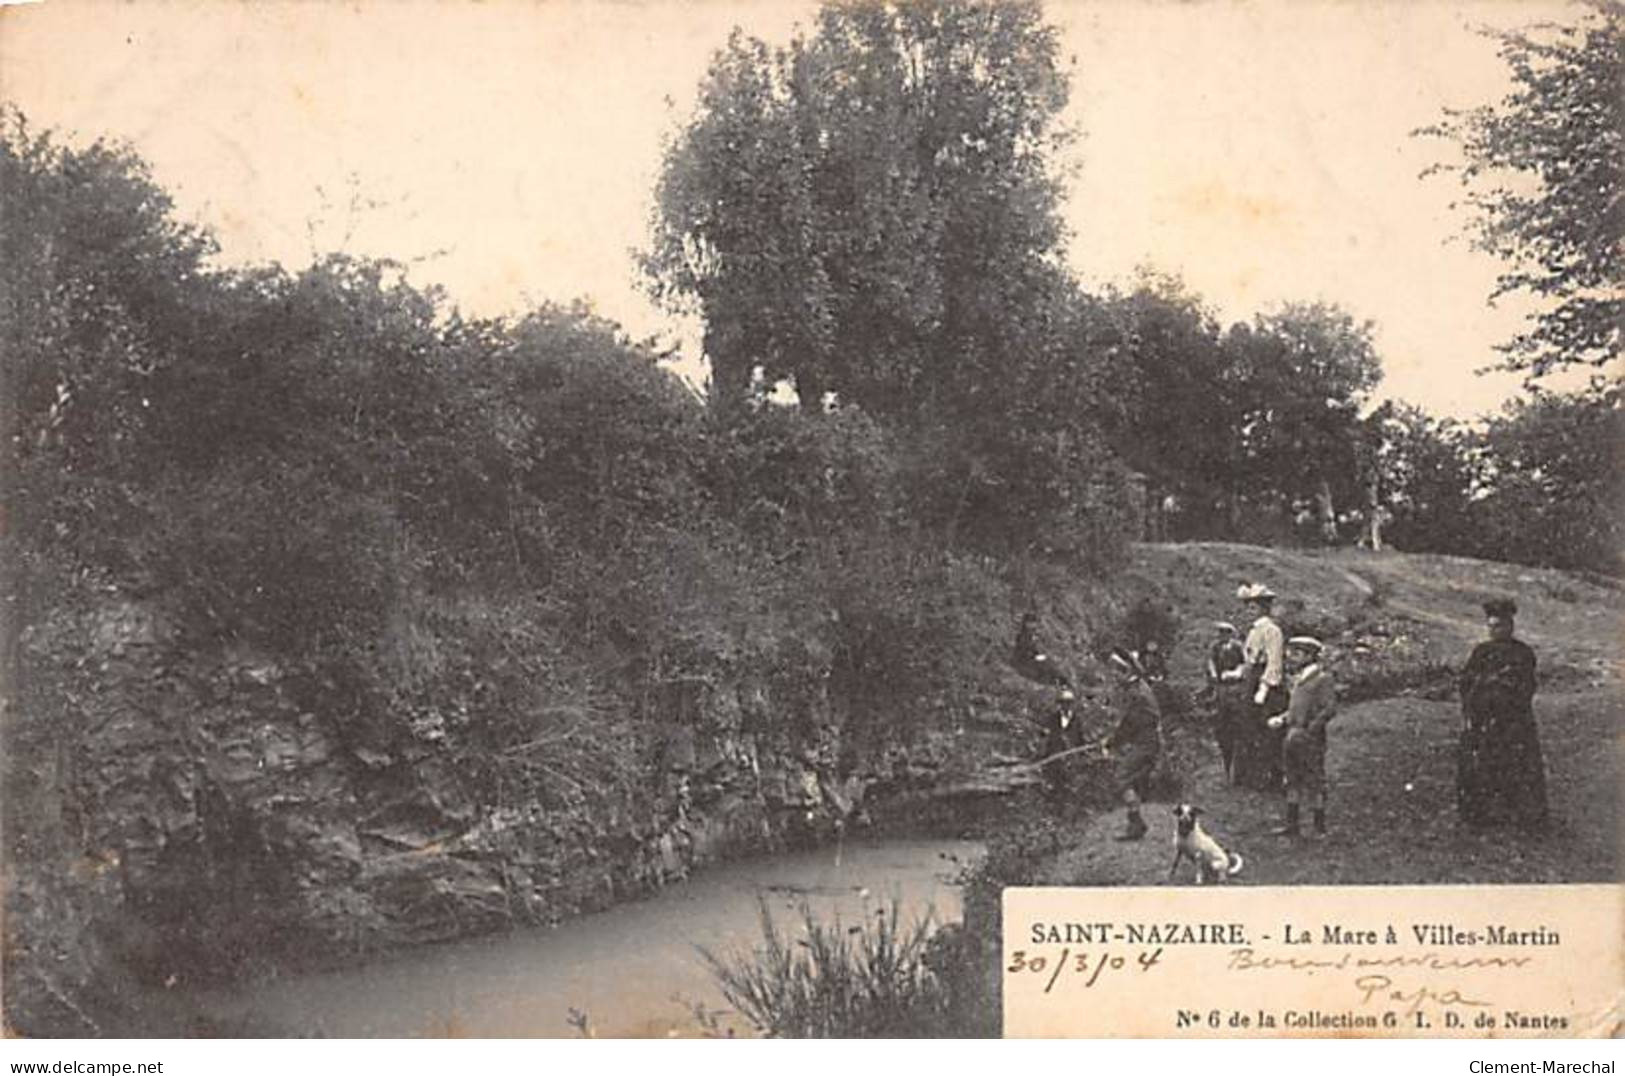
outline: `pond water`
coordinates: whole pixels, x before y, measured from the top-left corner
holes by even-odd
[[[720,864],[650,897],[547,929],[534,929],[429,947],[346,970],[296,975],[247,984],[199,1000],[200,1008],[222,1020],[275,1028],[284,1034],[336,1037],[554,1037],[580,1034],[570,1021],[571,1009],[583,1013],[599,1037],[691,1035],[703,1031],[692,1005],[721,1011],[726,1005],[697,947],[721,954],[749,951],[761,942],[760,903],[763,899],[784,934],[798,932],[803,902],[819,919],[852,925],[897,901],[905,925],[929,916],[937,923],[957,921],[962,911],[955,878],[981,851],[973,842],[939,840],[887,840]],[[722,1026],[749,1033],[740,1020],[725,1015]]]

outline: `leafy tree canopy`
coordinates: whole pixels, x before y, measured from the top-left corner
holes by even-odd
[[[1494,294],[1527,293],[1543,302],[1530,327],[1503,345],[1505,367],[1538,377],[1564,366],[1602,366],[1621,355],[1621,327],[1625,320],[1625,275],[1620,254],[1625,248],[1625,5],[1616,0],[1588,0],[1586,16],[1573,26],[1541,25],[1517,31],[1487,30],[1512,74],[1513,90],[1497,104],[1449,111],[1441,122],[1419,132],[1458,143],[1464,160],[1431,169],[1456,175],[1464,189],[1475,245],[1507,263]]]
[[[702,312],[716,396],[724,403],[745,394],[758,371],[765,381],[793,380],[804,406],[818,408],[829,391],[883,419],[908,419],[993,381],[1014,356],[1009,329],[1047,302],[1048,268],[1062,237],[1051,151],[1067,137],[1054,123],[1069,94],[1054,30],[1044,23],[1036,1],[873,2],[825,6],[812,36],[798,36],[781,51],[737,32],[712,62],[695,115],[670,146],[657,190],[653,242],[644,262],[659,295]]]

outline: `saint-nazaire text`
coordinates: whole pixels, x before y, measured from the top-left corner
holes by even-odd
[[[1033,921],[1030,930],[1030,944],[1077,944],[1115,942],[1134,945],[1249,945],[1244,924],[1229,922],[1177,922],[1119,923],[1108,921],[1079,921],[1057,922]]]

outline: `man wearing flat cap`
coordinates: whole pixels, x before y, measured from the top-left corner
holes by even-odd
[[[1271,615],[1276,594],[1264,584],[1250,583],[1239,588],[1236,595],[1246,608],[1251,622],[1243,648],[1245,679],[1250,710],[1241,724],[1235,750],[1235,783],[1244,787],[1268,791],[1278,791],[1281,781],[1280,756],[1281,734],[1267,725],[1269,718],[1285,712],[1289,700],[1285,680],[1285,635]]]
[[[1282,761],[1286,793],[1286,816],[1284,826],[1274,831],[1277,836],[1297,837],[1299,833],[1301,803],[1306,801],[1311,805],[1315,834],[1326,834],[1326,774],[1327,728],[1336,711],[1335,685],[1322,660],[1324,647],[1320,640],[1307,636],[1296,636],[1286,642],[1295,669],[1287,712],[1269,719],[1270,727],[1284,730]]]
[[[1532,707],[1537,662],[1533,650],[1514,636],[1515,602],[1501,597],[1483,603],[1489,638],[1475,647],[1459,677],[1463,724],[1458,750],[1457,796],[1460,819],[1471,828],[1506,824],[1538,829],[1548,818],[1543,757]]]
[[[1138,653],[1124,648],[1111,651],[1108,662],[1117,675],[1118,683],[1114,702],[1120,718],[1105,743],[1108,756],[1114,760],[1115,782],[1126,811],[1125,831],[1115,839],[1123,841],[1139,841],[1146,835],[1148,828],[1139,810],[1162,752],[1161,711],[1158,699],[1149,682]]]

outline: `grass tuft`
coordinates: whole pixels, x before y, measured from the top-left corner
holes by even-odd
[[[904,925],[895,899],[853,925],[819,920],[805,903],[799,908],[799,936],[793,937],[780,928],[765,900],[759,900],[762,943],[749,954],[720,955],[704,948],[700,950],[730,1005],[762,1036],[784,1038],[940,1037],[953,1035],[951,998],[947,978],[932,958],[938,949],[932,916]]]

